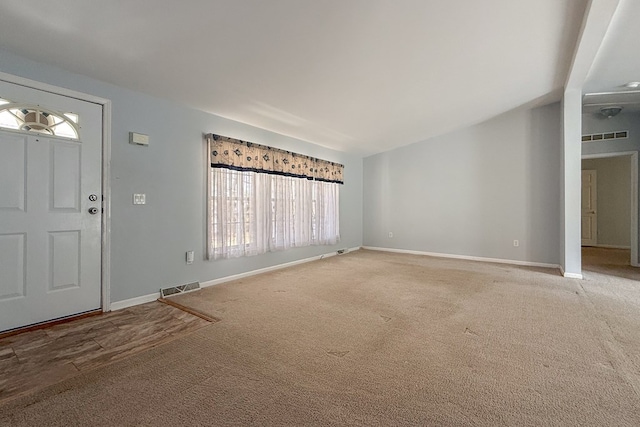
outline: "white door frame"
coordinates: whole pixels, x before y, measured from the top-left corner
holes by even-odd
[[[594,154],[582,155],[581,159],[609,158],[613,157],[630,156],[631,160],[630,177],[631,196],[630,233],[630,244],[631,258],[630,262],[632,266],[639,267],[638,258],[638,151],[625,151],[623,152],[614,152]]]
[[[111,196],[110,177],[111,155],[111,101],[106,99],[64,88],[55,86],[6,73],[0,71],[0,81],[6,82],[31,88],[100,105],[102,106],[102,189],[103,205],[101,243],[101,307],[103,312],[110,312],[110,243],[111,221],[110,206]]]

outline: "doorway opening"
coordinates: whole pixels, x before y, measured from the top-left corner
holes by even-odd
[[[616,152],[586,155],[582,155],[583,185],[582,197],[583,203],[583,227],[587,226],[592,228],[583,229],[582,252],[583,270],[599,268],[603,265],[610,265],[612,269],[618,264],[621,268],[627,266],[638,267],[638,151]],[[587,181],[594,180],[591,190],[586,188],[584,176],[591,176]],[[587,169],[594,172],[585,173]],[[592,200],[585,200],[586,196]]]

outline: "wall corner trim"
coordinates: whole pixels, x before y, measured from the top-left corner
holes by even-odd
[[[566,278],[579,279],[583,279],[583,275],[579,273],[571,273],[565,272],[562,266],[560,265],[558,265],[558,267],[562,276]]]
[[[263,268],[225,277],[202,282],[200,283],[202,288],[212,286],[231,281],[259,274],[277,270],[293,266],[338,255],[336,251],[329,253],[285,263]],[[160,298],[160,292],[149,294],[110,303],[111,311],[118,310],[154,301]],[[353,247],[347,249],[346,254],[360,249],[362,247]]]

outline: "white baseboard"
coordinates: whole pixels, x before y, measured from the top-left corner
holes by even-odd
[[[515,260],[493,258],[472,256],[452,254],[428,252],[411,250],[364,246],[363,245],[362,249],[400,253],[431,256],[442,258],[449,258],[467,260],[485,262],[506,264],[548,268],[557,268],[560,267],[556,264],[535,262]]]
[[[568,278],[579,279],[583,279],[583,275],[579,273],[571,273],[565,272],[562,266],[560,265],[558,265],[558,267],[560,271],[562,276]]]
[[[277,265],[229,276],[200,283],[201,287],[207,287],[247,277],[292,266],[326,258],[338,255],[337,251],[312,257]],[[145,295],[111,303],[110,307],[112,311],[123,309],[129,307],[154,301],[160,298],[160,292]],[[347,248],[345,254],[360,249],[360,247]]]
[[[158,291],[157,293],[150,294],[136,297],[111,303],[110,307],[111,311],[115,311],[133,306],[142,304],[154,301],[161,297]]]
[[[629,250],[631,246],[617,245],[598,244],[595,245],[592,245],[592,247],[602,248],[619,249],[625,249]]]
[[[582,274],[572,273],[566,273],[560,265],[556,264],[525,261],[493,258],[472,256],[450,254],[429,252],[409,250],[377,247],[362,246],[362,249],[400,253],[419,255],[423,255],[443,258],[447,258],[467,260],[483,262],[507,264],[525,266],[559,269],[562,276],[568,278],[583,279]]]
[[[316,256],[286,263],[277,265],[254,270],[238,274],[204,282],[201,282],[201,287],[208,287],[235,280],[259,274],[277,270],[293,266],[338,255],[336,251],[330,253]],[[348,253],[360,249],[360,247],[355,247],[351,248],[348,248],[345,253]]]

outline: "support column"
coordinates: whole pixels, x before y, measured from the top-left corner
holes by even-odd
[[[582,278],[581,254],[581,132],[582,93],[580,89],[567,89],[564,93],[562,105],[563,121],[563,171],[561,215],[561,236],[563,240],[561,244],[562,252],[561,268],[565,277]]]

